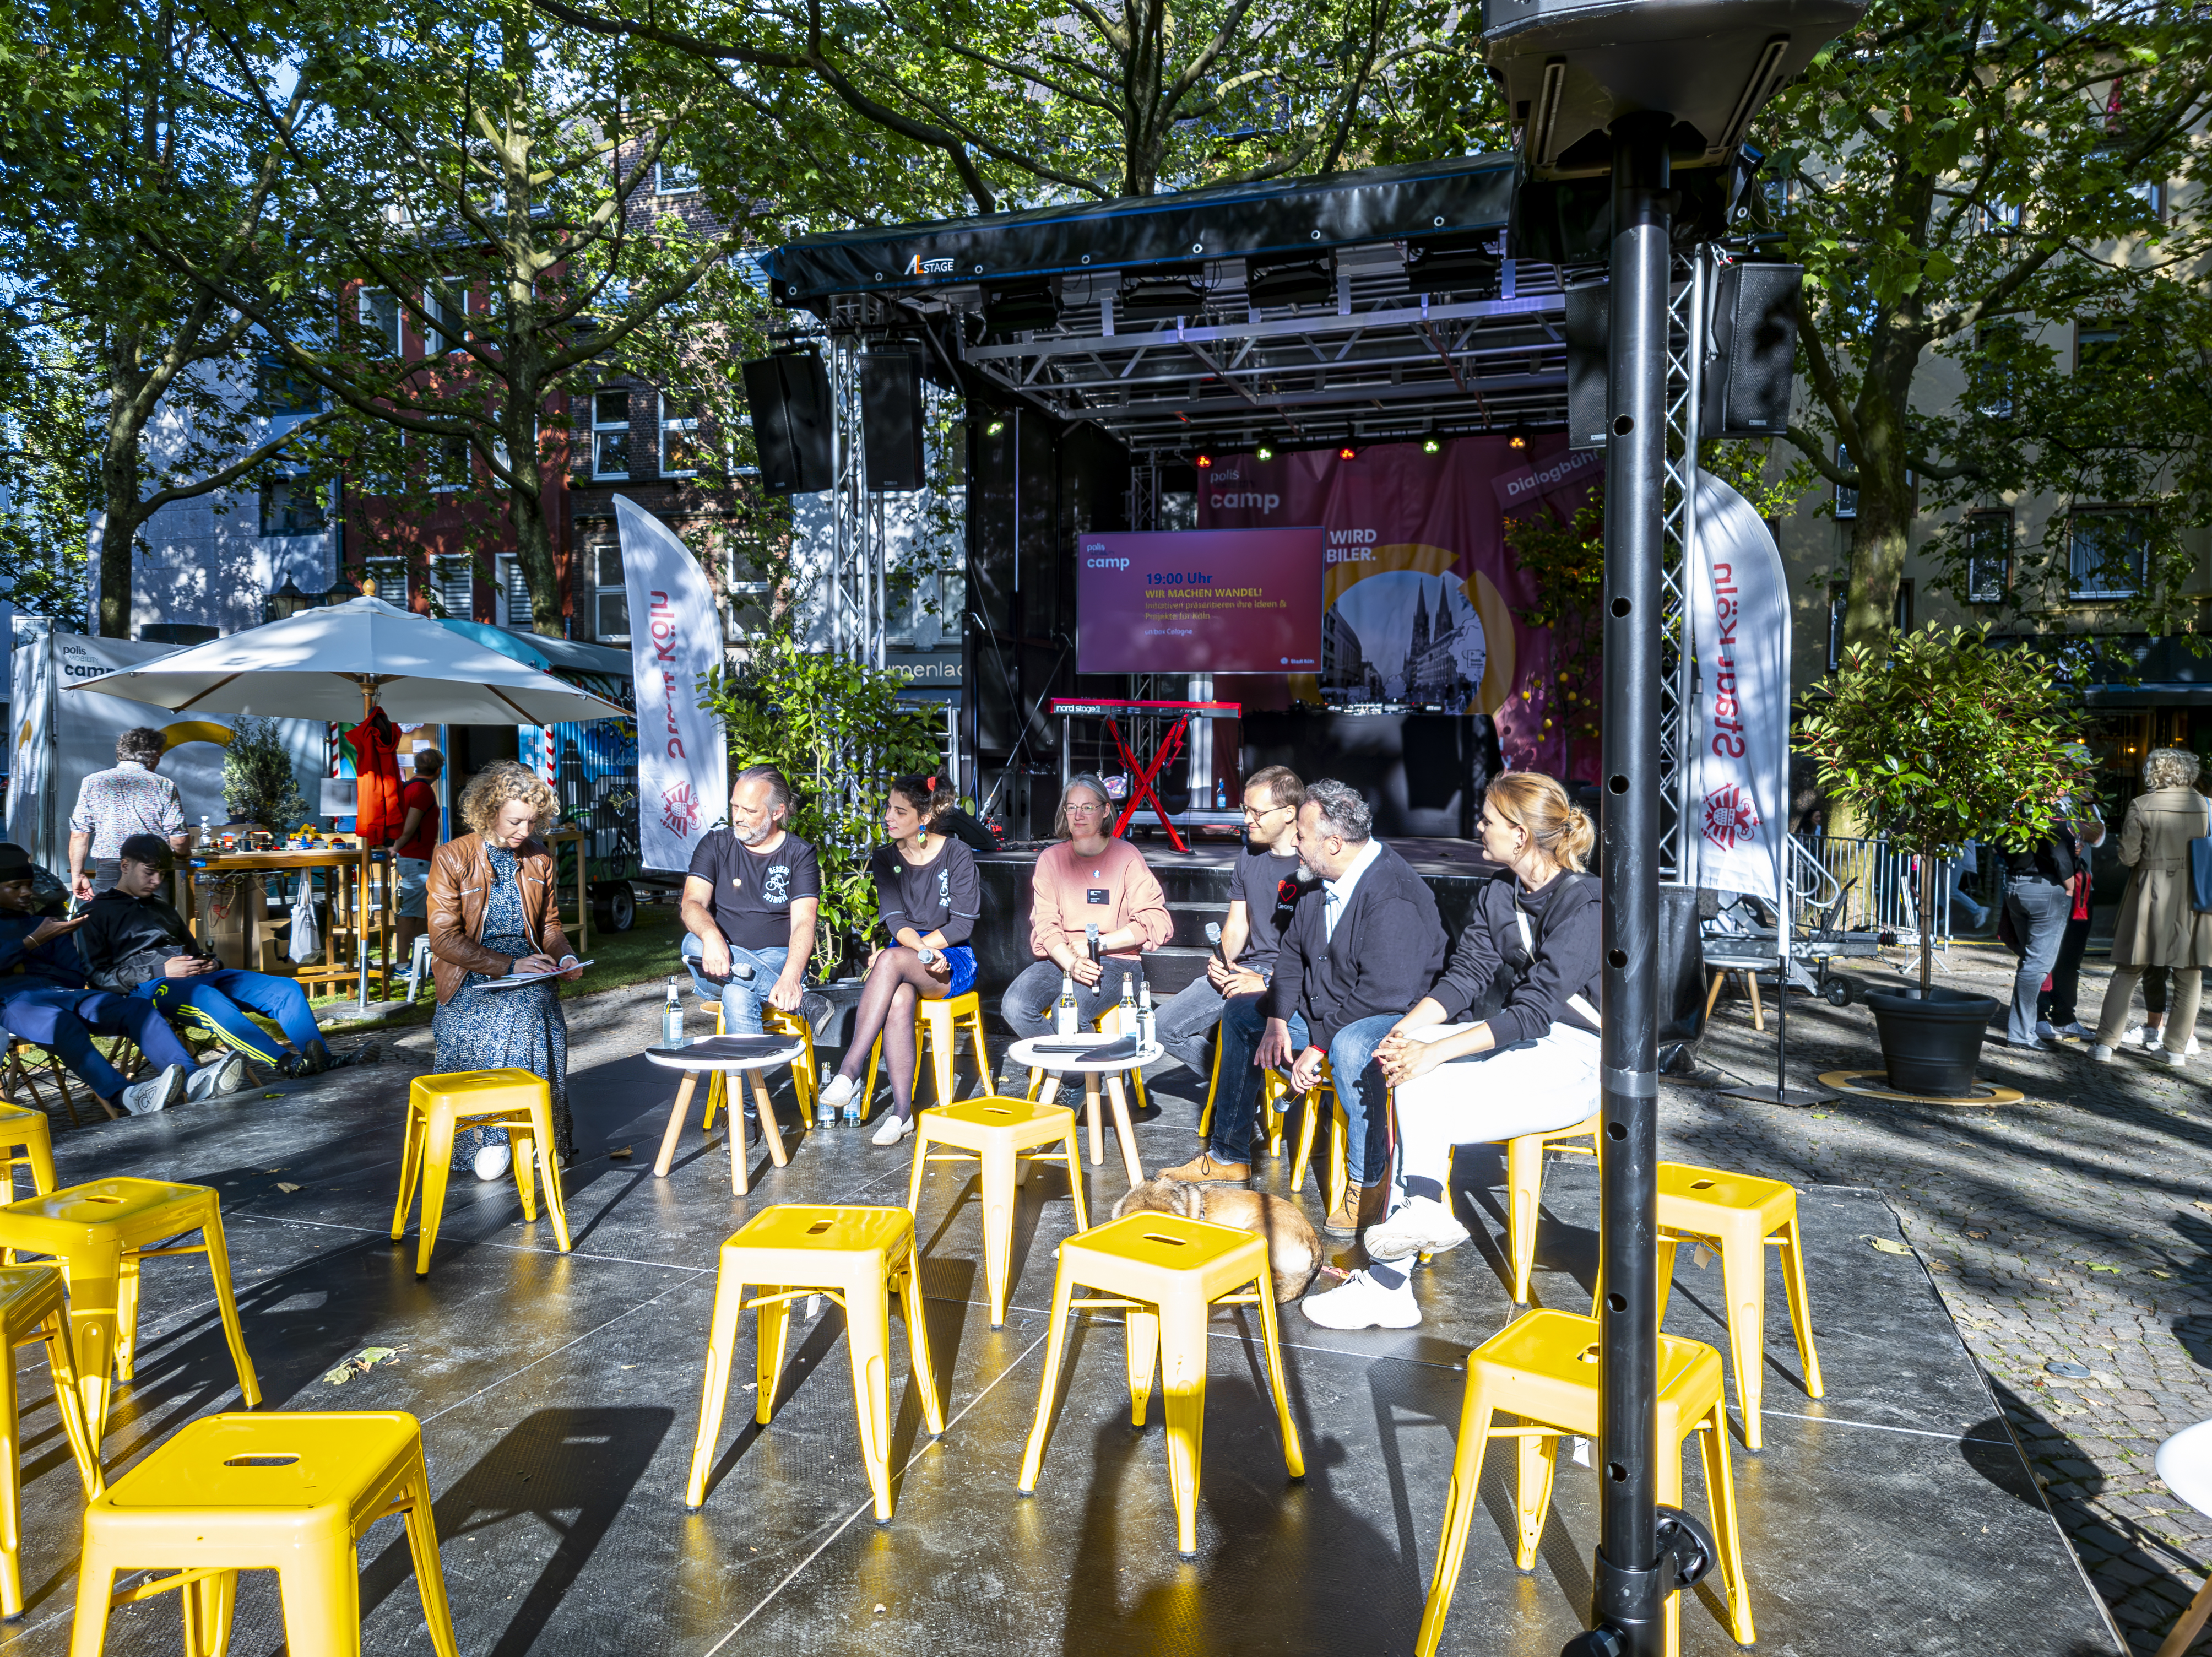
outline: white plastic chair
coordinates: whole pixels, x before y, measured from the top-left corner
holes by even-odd
[[[2155,1453],[2154,1464],[2158,1475],[2175,1495],[2198,1512],[2212,1517],[2212,1421],[2205,1421],[2182,1430],[2166,1440]],[[2183,1657],[2212,1615],[2212,1580],[2206,1581],[2156,1652],[2155,1657]]]

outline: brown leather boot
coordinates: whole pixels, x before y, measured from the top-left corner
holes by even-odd
[[[1354,1237],[1384,1217],[1388,1195],[1388,1181],[1380,1181],[1364,1187],[1347,1185],[1342,1203],[1326,1217],[1322,1228],[1328,1234],[1338,1237]]]
[[[1249,1162],[1224,1162],[1214,1160],[1209,1153],[1202,1152],[1195,1160],[1180,1167],[1162,1170],[1158,1177],[1189,1183],[1249,1183],[1251,1171]]]

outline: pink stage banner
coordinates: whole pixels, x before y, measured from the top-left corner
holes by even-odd
[[[1325,536],[1318,669],[1288,679],[1289,698],[1346,710],[1390,708],[1486,714],[1496,721],[1503,755],[1512,768],[1559,771],[1564,755],[1549,630],[1528,626],[1516,613],[1535,603],[1534,583],[1516,567],[1505,544],[1505,519],[1540,509],[1566,515],[1603,474],[1602,457],[1568,451],[1563,435],[1533,437],[1517,450],[1504,435],[1445,439],[1433,454],[1413,443],[1376,444],[1344,460],[1335,449],[1220,458],[1200,475],[1198,521],[1202,530],[1318,522]],[[1218,690],[1264,706],[1266,699],[1240,687]]]
[[[1322,625],[1323,530],[1309,527],[1150,533],[1099,533],[1078,538],[1078,671],[1084,673],[1310,673],[1316,670]]]

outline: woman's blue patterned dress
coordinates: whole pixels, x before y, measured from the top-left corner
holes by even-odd
[[[564,1161],[573,1151],[573,1131],[567,1099],[568,1033],[555,979],[503,990],[485,990],[486,976],[471,972],[452,997],[434,1015],[434,1069],[441,1074],[504,1068],[520,1068],[545,1078],[551,1085],[557,1154]],[[520,958],[537,952],[538,946],[527,934],[517,875],[518,858],[509,849],[486,845],[493,874],[480,941],[487,949]],[[482,1146],[507,1142],[504,1128],[477,1128],[455,1136],[452,1167],[467,1168]]]

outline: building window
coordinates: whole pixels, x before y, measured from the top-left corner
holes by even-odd
[[[292,537],[322,533],[327,526],[323,490],[304,478],[282,478],[263,484],[259,492],[259,534],[264,537]]]
[[[1841,661],[1848,585],[1838,581],[1830,585],[1827,666],[1831,671],[1838,667]],[[1913,601],[1913,582],[1903,580],[1899,584],[1892,623],[1899,632],[1910,631],[1912,622]]]
[[[2165,181],[2141,183],[2129,186],[2129,193],[2144,205],[2148,218],[2156,222],[2165,222],[2168,210],[2168,188]]]
[[[511,631],[524,632],[533,631],[534,620],[527,582],[519,558],[507,557],[499,562],[497,605],[502,612],[499,624]]]
[[[592,619],[595,637],[604,643],[627,643],[629,636],[626,588],[618,541],[600,541],[586,549],[595,579]]]
[[[410,608],[409,569],[403,558],[380,558],[368,560],[366,572],[375,583],[375,597],[398,608]]]
[[[1855,519],[1857,514],[1859,491],[1856,488],[1838,484],[1834,486],[1834,516],[1839,520]],[[1839,469],[1851,469],[1851,463],[1846,448],[1839,443],[1836,449],[1836,464]]]
[[[1977,603],[2001,603],[2008,589],[2013,537],[2013,519],[2009,511],[1971,514],[1965,524],[1967,599]]]
[[[402,314],[398,295],[388,289],[362,289],[359,295],[359,317],[367,350],[396,358],[402,354]]]
[[[601,390],[592,395],[592,475],[596,480],[623,480],[629,477],[629,393],[626,390]]]
[[[2069,597],[2079,600],[2100,600],[2133,597],[2142,591],[2147,570],[2148,524],[2143,514],[2129,511],[2102,511],[2076,514],[2069,523]]]
[[[1992,235],[2008,235],[2019,231],[2021,222],[2021,210],[2019,204],[1993,199],[1985,203],[1980,209],[1980,223],[1983,233]]]
[[[466,321],[471,298],[467,277],[454,275],[424,287],[422,303],[427,321],[427,347],[431,355],[441,355],[462,350],[467,337]]]
[[[474,589],[474,569],[472,561],[465,557],[450,557],[441,561],[438,580],[438,597],[447,617],[464,621],[473,620]]]
[[[471,479],[471,441],[465,436],[434,436],[427,440],[430,446],[430,488],[436,492],[453,492],[467,488]]]
[[[280,352],[267,350],[257,354],[254,373],[254,412],[267,417],[316,413],[322,406],[321,391],[313,380],[287,362]]]
[[[665,477],[695,477],[699,471],[698,420],[695,406],[674,400],[663,393],[659,399],[661,436],[660,472]]]
[[[2124,331],[2119,325],[2103,321],[2077,321],[2075,333],[2075,373],[2089,373],[2113,366],[2124,348]]]
[[[1978,410],[1986,418],[2008,420],[2014,414],[2014,394],[2023,345],[2022,330],[2018,321],[2008,320],[1978,327],[1974,335],[1974,359],[1969,366],[1969,383],[1982,397]]]
[[[663,161],[656,164],[654,185],[656,195],[672,195],[696,192],[700,187],[696,168],[688,162]]]

